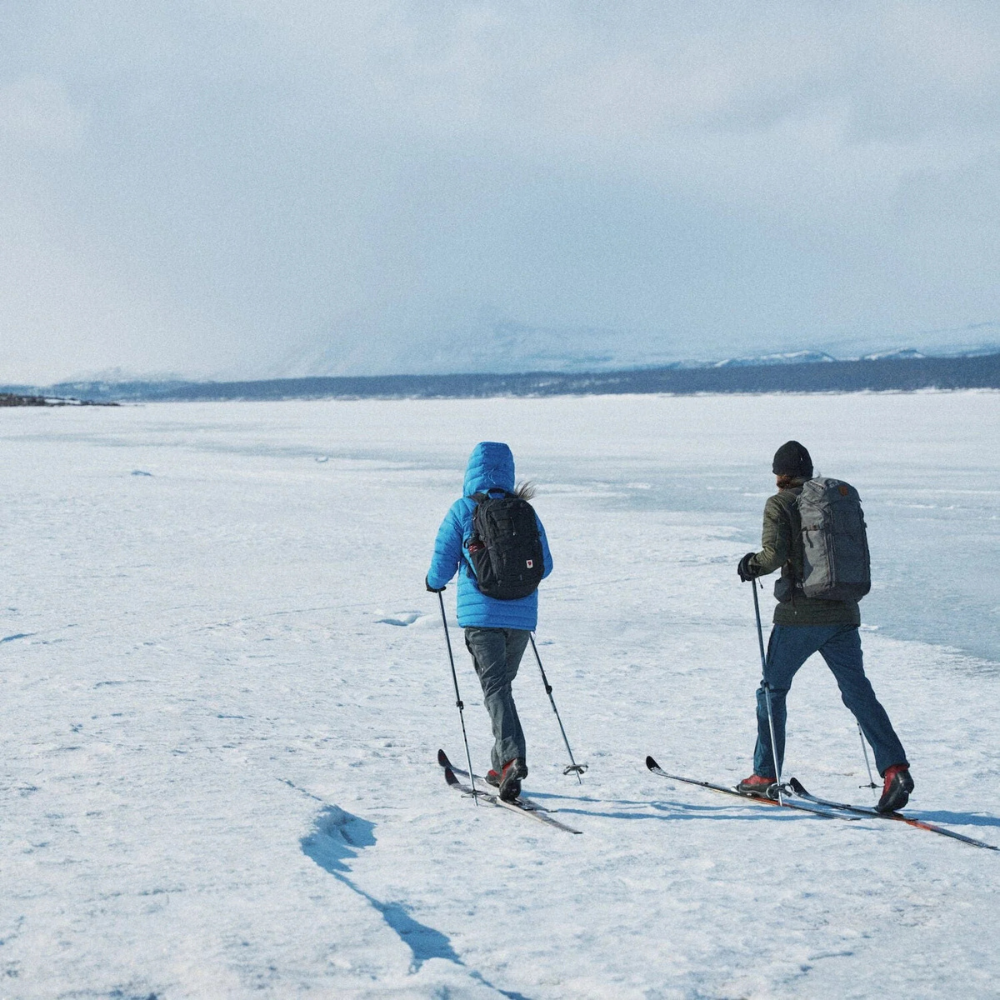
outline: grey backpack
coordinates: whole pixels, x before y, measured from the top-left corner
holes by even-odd
[[[803,545],[803,577],[801,585],[806,597],[830,600],[859,600],[871,590],[870,556],[863,513],[858,492],[847,483],[832,478],[817,478],[806,481],[797,499]]]

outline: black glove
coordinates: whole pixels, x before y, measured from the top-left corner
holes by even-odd
[[[441,593],[447,588],[445,587],[435,588],[430,585],[428,580],[425,576],[425,583],[427,591],[437,593]]]
[[[741,558],[738,565],[737,572],[739,577],[742,582],[748,582],[754,579],[758,574],[757,569],[751,566],[750,562],[756,554],[755,552],[749,552]]]

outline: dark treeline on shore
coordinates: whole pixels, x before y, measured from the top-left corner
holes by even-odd
[[[117,406],[119,403],[110,399],[98,400],[84,400],[48,395],[27,394],[0,391],[0,407],[39,407],[85,405]]]
[[[43,406],[47,405],[47,401],[45,397],[34,395],[27,395],[5,392],[0,392],[0,407],[29,406]]]
[[[653,394],[899,391],[978,389],[1000,389],[1000,354],[946,358],[891,358],[788,364],[735,365],[685,368],[671,367],[592,373],[560,373],[417,375],[293,378],[235,382],[79,382],[54,385],[43,390],[33,387],[7,387],[13,391],[32,392],[44,403],[46,397],[73,397],[95,402],[266,400],[333,398],[424,399],[601,394]]]

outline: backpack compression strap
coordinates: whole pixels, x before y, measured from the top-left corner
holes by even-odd
[[[499,487],[493,487],[485,492],[478,492],[471,495],[468,498],[474,501],[477,506],[486,500],[491,498],[490,493],[495,491],[503,495],[494,499],[498,499],[515,496],[513,494]],[[472,579],[476,580],[478,579],[474,564],[469,556],[467,549],[467,544],[463,543],[462,550],[463,557],[467,563]],[[473,534],[472,538],[477,537]]]

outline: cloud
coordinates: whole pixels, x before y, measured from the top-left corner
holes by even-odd
[[[64,89],[58,81],[36,76],[28,76],[13,81],[0,89],[0,135],[4,146],[13,149],[24,145],[66,152],[78,144],[85,124],[85,117],[79,109],[73,107]]]
[[[235,374],[266,373],[296,357],[321,355],[340,370],[368,370],[475,354],[488,315],[504,328],[544,330],[586,353],[626,341],[655,356],[692,357],[870,339],[873,347],[997,317],[997,132],[1000,125],[1000,11],[976,2],[738,2],[716,5],[584,0],[445,0],[431,5],[415,0],[212,0],[187,10],[143,0],[42,0],[0,13],[11,55],[0,75],[0,191],[17,216],[0,237],[11,293],[0,298],[0,376],[124,366]]]

